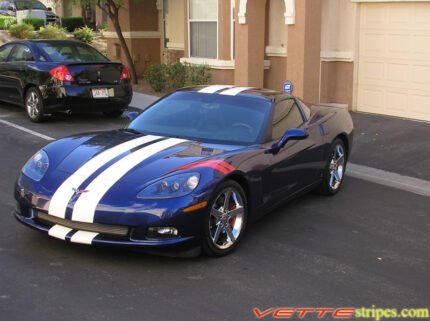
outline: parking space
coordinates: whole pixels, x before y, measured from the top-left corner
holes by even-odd
[[[428,305],[430,277],[428,273],[430,240],[430,198],[347,176],[343,190],[337,196],[328,198],[310,194],[285,205],[249,227],[247,234],[241,245],[233,255],[218,259],[203,257],[188,259],[169,258],[137,253],[75,245],[58,241],[28,229],[16,223],[12,215],[15,205],[12,194],[12,187],[21,167],[30,156],[48,141],[0,123],[0,203],[2,207],[0,218],[0,319],[11,321],[34,320],[253,320],[252,307],[263,309],[280,306],[350,306],[419,307]],[[397,147],[388,147],[386,139],[375,134],[384,132],[371,116],[354,115],[357,129],[355,150],[351,159],[356,163],[429,180],[425,170],[429,149],[421,135],[430,128],[428,124],[416,123],[415,138],[404,138],[400,134]],[[120,128],[126,124],[126,119],[113,120],[97,115],[62,116],[42,124],[31,124],[18,108],[1,105],[0,118],[54,138],[86,131]],[[410,146],[414,139],[423,143],[414,147],[421,152],[420,146],[426,149],[414,159],[420,159],[419,166],[410,169],[404,158],[411,150],[399,150]],[[389,159],[377,154],[379,145]],[[400,125],[393,125],[392,131],[397,132]]]

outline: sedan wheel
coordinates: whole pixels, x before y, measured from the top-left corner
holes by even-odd
[[[331,149],[329,160],[323,175],[323,181],[320,187],[320,192],[325,195],[334,195],[339,191],[343,181],[345,173],[347,157],[345,146],[342,140],[336,139],[333,143]]]
[[[25,101],[26,111],[27,109],[27,114],[31,121],[35,122],[39,122],[43,120],[43,114],[44,110],[43,107],[43,103],[40,95],[36,88],[30,88],[27,92]]]
[[[230,253],[237,245],[245,230],[247,209],[246,206],[246,199],[243,190],[240,185],[233,181],[228,181],[221,185],[212,204],[209,216],[205,241],[204,239],[203,248],[206,254],[213,256],[222,256]]]

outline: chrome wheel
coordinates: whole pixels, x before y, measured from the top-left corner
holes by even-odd
[[[223,250],[227,249],[233,246],[238,239],[242,231],[244,226],[245,212],[244,203],[240,194],[234,187],[228,187],[221,191],[217,197],[211,210],[209,222],[209,235],[212,241],[212,244],[217,248]]]
[[[27,110],[28,114],[31,118],[35,118],[38,117],[40,112],[39,107],[39,98],[35,92],[33,90],[28,97],[27,100]]]
[[[329,167],[330,175],[329,181],[329,185],[331,189],[336,190],[340,187],[344,174],[345,166],[345,153],[344,148],[341,144],[337,144],[334,149],[330,163]]]

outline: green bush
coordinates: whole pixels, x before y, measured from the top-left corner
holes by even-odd
[[[180,63],[176,63],[174,64],[170,64],[166,65],[167,78],[168,80],[167,87],[173,89],[184,87],[186,83],[187,70],[186,66]]]
[[[210,68],[206,65],[199,65],[199,66],[188,64],[174,63],[176,64],[167,64],[153,65],[147,68],[144,77],[148,84],[157,92],[163,91],[164,89],[168,89],[172,90],[186,86],[193,86],[207,84],[210,82],[211,78]]]
[[[66,30],[60,27],[58,27],[54,25],[49,25],[45,27],[41,27],[38,33],[38,38],[43,39],[51,39],[62,40],[67,39],[67,37]]]
[[[70,32],[74,32],[76,28],[81,28],[85,26],[84,19],[83,17],[77,16],[70,16],[68,17],[62,17],[62,27],[66,29],[66,30]]]
[[[17,21],[15,17],[7,16],[0,16],[0,30],[8,30],[10,26],[17,23]]]
[[[14,24],[9,27],[9,34],[13,37],[20,39],[29,39],[34,38],[34,28],[32,25],[24,24]]]
[[[147,68],[144,75],[144,78],[155,92],[160,92],[166,88],[167,84],[167,65],[165,64],[160,64],[158,65],[152,65]]]
[[[35,30],[38,30],[45,25],[45,23],[44,19],[36,18],[27,18],[22,20],[22,23],[26,24],[31,25],[33,26]]]
[[[208,84],[211,80],[211,76],[210,67],[206,65],[194,65],[186,64],[187,75],[186,76],[186,81],[185,85],[188,86],[194,86]]]
[[[94,37],[94,32],[91,28],[87,27],[83,27],[81,28],[75,29],[75,31],[73,33],[74,38],[82,41],[86,43],[90,43],[93,41]]]

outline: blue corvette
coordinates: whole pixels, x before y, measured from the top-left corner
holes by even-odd
[[[127,129],[83,134],[58,140],[48,145],[34,155],[23,168],[15,188],[17,207],[15,215],[19,222],[64,241],[85,244],[140,248],[150,251],[194,252],[201,249],[208,255],[223,256],[234,250],[243,236],[247,225],[282,202],[314,189],[326,195],[335,195],[342,186],[347,160],[352,147],[353,125],[350,115],[346,110],[332,107],[309,107],[291,95],[271,90],[217,85],[181,89],[155,103],[131,122]]]

